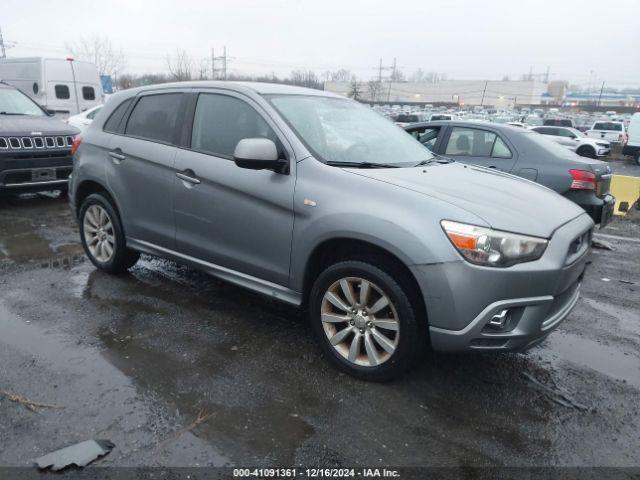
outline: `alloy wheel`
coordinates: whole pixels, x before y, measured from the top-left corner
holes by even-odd
[[[113,256],[115,248],[115,237],[113,225],[108,213],[102,206],[94,204],[86,210],[83,221],[83,228],[85,240],[88,249],[92,256],[98,261],[104,263],[108,262]]]
[[[400,334],[400,324],[396,309],[389,297],[381,288],[366,279],[358,277],[345,277],[333,283],[326,291],[323,297],[321,307],[321,319],[323,328],[329,342],[338,353],[349,362],[361,366],[372,367],[380,365],[389,360],[397,348]]]

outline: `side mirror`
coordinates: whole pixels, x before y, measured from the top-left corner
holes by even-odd
[[[263,138],[247,138],[239,141],[235,149],[233,157],[235,164],[241,168],[256,170],[270,169],[280,173],[285,173],[287,162],[279,158],[277,147],[272,140]]]
[[[51,109],[46,109],[45,111],[48,116],[55,116],[56,112],[55,110]]]

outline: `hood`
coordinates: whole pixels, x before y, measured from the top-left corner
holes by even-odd
[[[556,229],[580,215],[585,213],[579,206],[547,188],[532,182],[507,174],[479,167],[454,163],[413,168],[365,169],[344,169],[353,174],[367,177],[439,199],[470,212],[483,220],[494,229],[549,238]]]
[[[53,117],[41,116],[0,115],[0,137],[20,136],[53,135],[75,135],[79,133],[78,129],[67,124]]]

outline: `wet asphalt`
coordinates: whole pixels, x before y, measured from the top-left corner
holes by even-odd
[[[525,354],[471,355],[432,354],[401,380],[384,384],[365,383],[336,372],[321,355],[300,312],[172,262],[145,257],[127,274],[115,277],[95,270],[82,254],[77,229],[65,199],[51,193],[0,199],[0,390],[55,407],[30,410],[0,394],[0,466],[29,466],[35,457],[90,438],[110,439],[117,447],[97,464],[104,466],[194,466],[198,465],[271,466],[383,466],[527,466],[531,465],[640,466],[640,210],[617,219],[603,232],[623,239],[606,239],[615,250],[594,250],[577,308],[545,342]]]

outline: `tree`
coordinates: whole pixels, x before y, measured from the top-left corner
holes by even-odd
[[[176,81],[182,81],[191,80],[194,75],[194,63],[192,59],[185,50],[180,49],[176,49],[176,52],[174,56],[167,56],[167,64],[171,78]]]
[[[334,72],[331,72],[331,81],[334,82],[342,82],[351,81],[352,79],[352,74],[349,70],[345,69],[341,69]]]
[[[71,52],[74,58],[91,62],[95,64],[100,75],[112,75],[117,71],[121,71],[125,65],[125,57],[121,48],[115,48],[107,37],[97,35],[87,38],[82,38],[74,44],[66,45]]]
[[[355,100],[362,98],[363,94],[363,90],[362,85],[355,77],[351,79],[350,88],[348,95],[351,98]]]
[[[425,79],[425,74],[423,70],[419,68],[411,75],[410,80],[410,81],[415,82],[423,82]]]
[[[383,86],[381,82],[377,80],[369,81],[367,86],[368,92],[368,96],[371,101],[376,101],[380,100],[382,94],[382,90]]]
[[[322,83],[318,77],[313,71],[309,70],[296,70],[292,71],[290,77],[284,83],[311,88],[318,89],[322,89]]]

